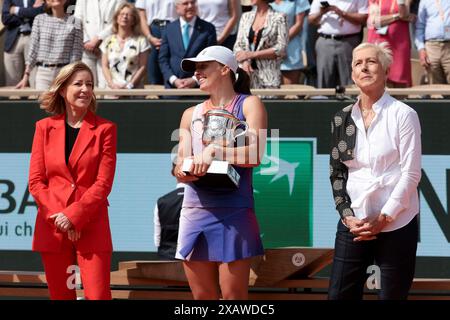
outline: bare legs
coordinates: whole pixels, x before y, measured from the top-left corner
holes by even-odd
[[[292,84],[299,84],[299,83],[301,72],[300,70],[291,70],[289,71],[282,71],[282,78],[283,84],[287,84],[285,85]]]
[[[200,261],[186,261],[183,263],[185,272],[188,279],[193,296],[195,300],[219,300],[221,291],[223,300],[244,300],[248,299],[248,287],[250,267],[250,259],[244,259],[227,263],[223,263]]]

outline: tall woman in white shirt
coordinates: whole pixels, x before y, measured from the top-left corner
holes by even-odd
[[[332,146],[330,159],[331,181],[335,203],[341,218],[338,224],[335,245],[335,253],[329,288],[329,299],[362,299],[364,286],[370,270],[374,270],[381,281],[376,285],[380,299],[406,299],[414,276],[418,233],[418,221],[419,205],[417,188],[421,175],[421,130],[417,113],[407,105],[395,99],[385,92],[387,76],[392,59],[392,54],[386,43],[378,44],[363,43],[353,50],[352,78],[361,91],[358,101],[338,112],[332,120]]]
[[[240,15],[240,10],[239,8],[240,4],[238,0],[197,0],[198,12],[199,17],[204,20],[213,24],[216,28],[217,44],[224,46],[232,50],[236,40],[237,32],[236,26],[238,23]]]

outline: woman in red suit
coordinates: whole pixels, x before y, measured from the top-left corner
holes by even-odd
[[[112,187],[116,163],[116,124],[95,115],[96,99],[93,90],[93,73],[84,63],[78,62],[64,67],[57,76],[49,90],[42,95],[40,100],[41,108],[53,115],[37,122],[32,149],[29,178],[29,188],[38,206],[38,210],[33,241],[33,250],[41,252],[51,299],[76,299],[76,293],[71,280],[73,265],[78,264],[86,299],[111,299],[110,284],[110,269],[112,245],[108,216],[108,202],[107,197]]]

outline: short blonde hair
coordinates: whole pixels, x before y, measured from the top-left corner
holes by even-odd
[[[389,44],[386,42],[376,43],[372,43],[364,42],[357,46],[353,51],[352,57],[354,57],[355,53],[360,50],[370,48],[375,49],[377,57],[384,71],[387,71],[390,66],[392,63],[393,59],[392,55],[392,51],[389,47]],[[354,61],[352,61],[352,66],[353,68]]]
[[[89,67],[83,62],[79,61],[65,66],[61,69],[48,90],[43,93],[39,98],[40,108],[53,115],[58,115],[66,113],[66,104],[61,92],[67,85],[72,76],[76,73],[81,71],[85,71],[89,72],[92,80],[94,79],[93,73]],[[97,103],[95,94],[93,93],[91,102],[89,106],[89,110],[95,113],[97,107]]]
[[[115,34],[119,33],[118,32],[118,24],[117,19],[121,11],[125,8],[129,8],[132,12],[132,13],[134,24],[132,27],[132,31],[134,35],[141,35],[140,18],[138,10],[133,4],[125,2],[115,11],[112,22],[112,32]]]

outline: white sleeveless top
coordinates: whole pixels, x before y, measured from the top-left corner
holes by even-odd
[[[230,18],[230,14],[228,6],[228,0],[197,0],[198,10],[198,16],[202,19],[213,24],[216,29],[216,36],[219,37],[223,31],[227,23]],[[232,30],[231,34],[234,32]]]

